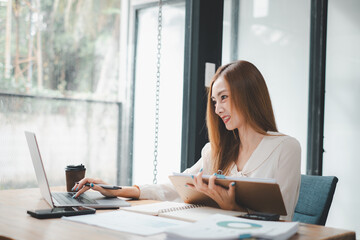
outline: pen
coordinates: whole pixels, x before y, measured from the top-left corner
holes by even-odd
[[[97,184],[94,183],[94,185],[97,185],[105,189],[113,190],[122,189],[122,187],[118,186],[111,185]],[[90,186],[90,183],[85,183],[85,186]]]

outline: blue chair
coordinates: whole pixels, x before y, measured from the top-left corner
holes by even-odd
[[[325,225],[335,190],[338,178],[334,176],[323,176],[301,175],[301,183],[299,197],[295,210],[293,221],[297,221],[305,223],[321,225]]]

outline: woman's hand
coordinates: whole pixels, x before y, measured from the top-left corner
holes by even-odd
[[[74,186],[72,190],[74,190],[78,192],[72,198],[76,198],[91,188],[92,189],[96,191],[98,191],[103,195],[107,197],[118,197],[135,198],[139,198],[140,194],[140,190],[138,188],[134,187],[122,187],[122,189],[113,190],[105,189],[100,186],[96,185],[97,184],[103,184],[107,185],[107,183],[106,183],[100,179],[86,178],[85,178],[80,181],[74,185]],[[90,186],[85,186],[86,182],[90,184]]]
[[[215,184],[216,175],[210,176],[208,184],[205,183],[202,178],[203,172],[201,171],[195,176],[194,177],[194,186],[190,185],[188,186],[191,188],[196,189],[196,190],[205,194],[211,198],[218,204],[221,209],[228,210],[239,210],[241,209],[237,204],[235,200],[235,182],[231,182],[229,185],[229,189],[227,189],[221,186]]]

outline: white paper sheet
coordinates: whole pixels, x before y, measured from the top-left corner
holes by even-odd
[[[64,217],[61,219],[97,226],[119,231],[124,232],[145,236],[157,234],[164,232],[168,228],[184,226],[189,224],[189,223],[182,221],[160,217],[153,216],[120,210],[104,213],[98,213],[90,215],[85,215],[69,217]]]

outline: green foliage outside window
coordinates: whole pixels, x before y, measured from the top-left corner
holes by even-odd
[[[114,100],[118,91],[120,15],[120,1],[116,0],[9,0],[0,2],[0,92],[39,94],[54,96],[95,97],[108,100]]]

